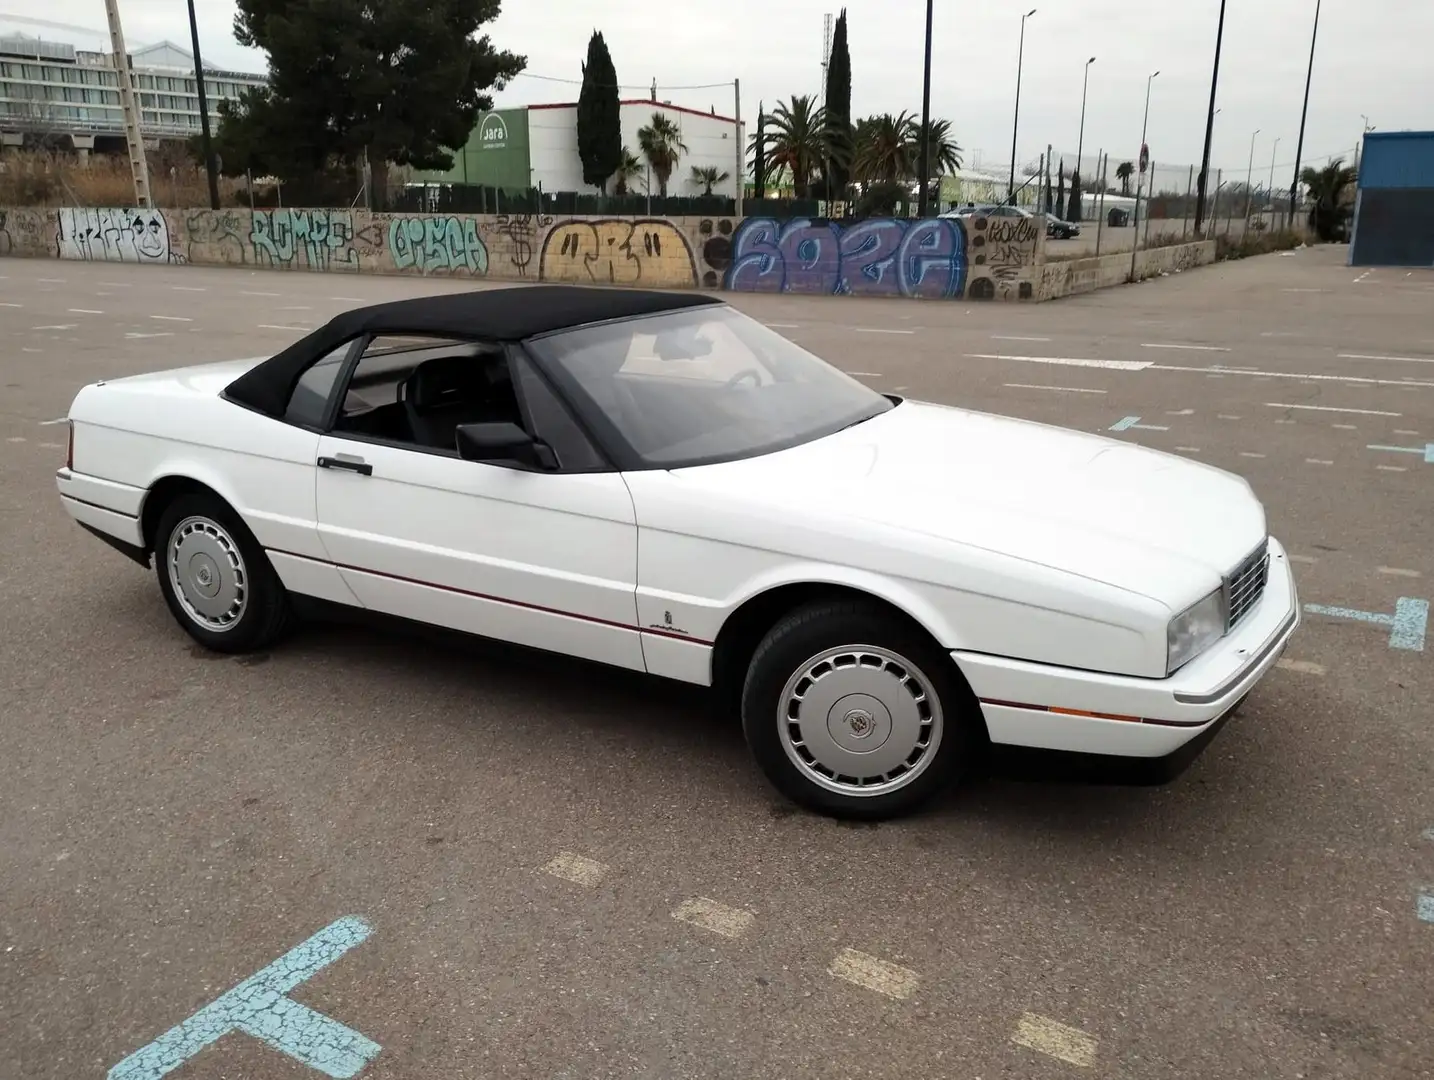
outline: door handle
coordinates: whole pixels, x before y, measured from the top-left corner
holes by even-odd
[[[347,470],[366,476],[371,476],[373,472],[372,466],[359,458],[347,457],[329,457],[321,456],[317,460],[318,467],[323,468]]]

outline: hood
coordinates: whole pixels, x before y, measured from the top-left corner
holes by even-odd
[[[1244,478],[1185,458],[1078,431],[947,406],[908,401],[882,415],[824,439],[755,459],[674,471],[682,486],[693,485],[712,498],[754,501],[828,521],[856,520],[998,553],[1145,595],[1177,610],[1208,592],[1266,537],[1264,510]]]

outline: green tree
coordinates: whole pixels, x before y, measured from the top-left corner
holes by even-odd
[[[1117,166],[1116,176],[1121,181],[1122,193],[1125,197],[1130,195],[1130,182],[1135,170],[1134,162],[1126,161]]]
[[[766,152],[765,115],[763,103],[759,103],[759,112],[756,132],[749,140],[749,151],[753,167],[753,198],[760,199],[765,198],[766,170]]]
[[[524,68],[527,58],[498,50],[480,29],[499,15],[500,0],[386,0],[382,3],[359,3],[352,0],[238,0],[234,28],[238,43],[265,51],[270,68],[268,85],[245,93],[238,106],[221,111],[219,139],[226,169],[240,171],[258,161],[263,171],[293,179],[337,160],[353,166],[366,158],[371,171],[375,206],[385,204],[389,164],[441,170],[453,167],[452,149],[465,145],[479,113],[493,106],[488,90],[501,87]]]
[[[712,196],[714,185],[724,182],[729,178],[730,173],[719,169],[715,166],[693,166],[691,172],[691,182],[704,188],[704,196],[708,197]]]
[[[867,184],[905,182],[915,177],[918,170],[920,135],[919,125],[914,116],[904,111],[898,115],[880,114],[862,119],[856,127],[853,172],[858,179]]]
[[[606,184],[621,164],[622,146],[618,85],[615,68],[601,32],[594,31],[589,42],[586,61],[582,66],[582,82],[576,113],[578,153],[582,162],[584,183],[598,188],[606,195]]]
[[[764,148],[766,165],[790,169],[797,198],[809,197],[813,175],[826,156],[825,112],[811,95],[794,95],[789,102],[781,102],[767,118],[772,129],[766,135]]]
[[[1058,182],[1055,209],[1055,216],[1067,221],[1066,212],[1064,163],[1062,158],[1057,169]]]
[[[1353,212],[1344,199],[1346,189],[1357,180],[1356,168],[1343,166],[1343,158],[1336,158],[1323,168],[1306,167],[1301,174],[1301,181],[1307,186],[1311,203],[1310,222],[1320,240],[1328,242],[1338,239],[1343,226]]]
[[[619,163],[612,177],[616,194],[621,196],[629,194],[631,182],[641,174],[643,166],[641,161],[624,144],[621,148]]]
[[[840,197],[850,183],[854,131],[851,118],[851,62],[848,43],[847,11],[843,8],[836,22],[826,76],[824,126],[825,151],[823,170],[831,196]]]
[[[1080,222],[1082,217],[1082,208],[1081,204],[1082,198],[1080,176],[1077,169],[1072,175],[1071,184],[1066,207],[1068,214],[1067,220],[1074,222]]]
[[[638,131],[639,147],[658,180],[660,196],[666,198],[668,181],[681,155],[689,149],[682,143],[680,130],[676,122],[662,112],[654,112],[649,123]]]

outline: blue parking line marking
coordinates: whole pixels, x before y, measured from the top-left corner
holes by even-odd
[[[1415,598],[1399,597],[1393,614],[1380,613],[1306,603],[1305,610],[1310,613],[1389,627],[1391,631],[1389,641],[1389,648],[1413,651],[1423,651],[1427,631],[1429,612],[1429,601]]]
[[[158,1080],[231,1031],[243,1031],[302,1063],[339,1080],[353,1077],[382,1050],[380,1046],[357,1031],[284,996],[369,937],[372,927],[355,916],[337,920],[110,1069],[106,1080]]]
[[[1367,445],[1367,449],[1379,451],[1398,452],[1417,454],[1422,454],[1426,463],[1434,463],[1434,441],[1422,447],[1407,447],[1372,444]]]
[[[1140,416],[1126,416],[1110,426],[1109,431],[1123,431],[1137,424],[1140,420]]]
[[[1424,892],[1419,894],[1416,903],[1416,915],[1422,921],[1429,923],[1434,923],[1434,894]]]

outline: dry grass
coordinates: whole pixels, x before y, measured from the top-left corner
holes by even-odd
[[[1217,261],[1243,258],[1297,248],[1307,241],[1301,232],[1286,229],[1282,230],[1256,232],[1234,239],[1224,236],[1217,237]]]
[[[127,160],[94,154],[83,166],[74,154],[29,151],[7,153],[0,157],[0,205],[34,207],[76,206],[119,207],[135,205],[134,187]],[[184,152],[168,152],[164,147],[147,155],[153,203],[159,207],[177,209],[209,206],[207,180],[203,168],[195,164]],[[221,202],[228,205],[240,202],[241,188],[235,181],[220,177]]]

